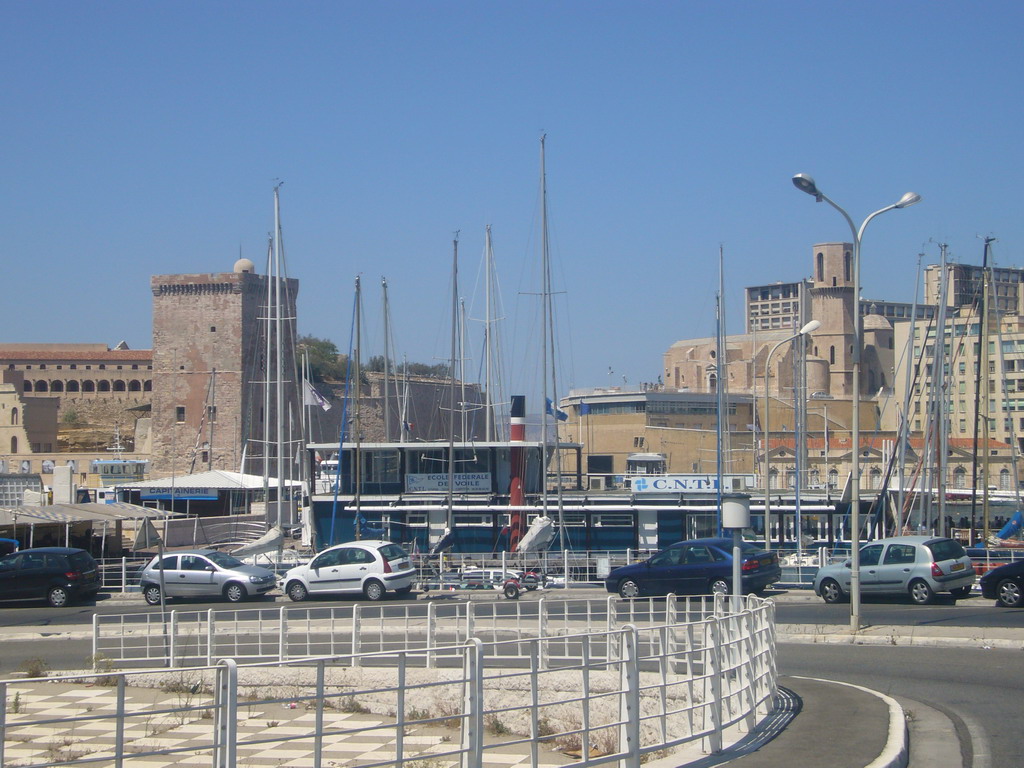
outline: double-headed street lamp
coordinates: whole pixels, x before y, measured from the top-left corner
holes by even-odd
[[[772,356],[779,347],[796,339],[800,339],[818,329],[821,324],[819,320],[812,320],[807,323],[796,333],[776,343],[770,350],[766,358],[765,369],[765,390],[764,469],[764,486],[765,490],[764,513],[765,537],[765,550],[771,550],[770,525],[770,508],[769,465],[770,447],[769,443],[770,435],[770,363]]]
[[[815,197],[817,202],[825,201],[839,212],[849,225],[853,239],[854,344],[852,362],[852,447],[851,490],[851,631],[858,632],[861,627],[860,612],[860,558],[859,554],[860,532],[860,369],[862,349],[862,341],[860,303],[860,254],[862,237],[868,223],[877,216],[890,210],[908,207],[920,201],[922,197],[912,192],[905,193],[898,202],[887,206],[868,215],[858,229],[847,212],[819,190],[811,176],[800,173],[792,178],[793,184],[800,190]]]

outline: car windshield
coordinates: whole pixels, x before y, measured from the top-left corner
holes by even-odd
[[[935,561],[958,559],[965,556],[965,551],[959,543],[951,539],[939,539],[928,542],[926,546],[931,550]]]
[[[389,561],[392,561],[409,557],[405,550],[397,544],[390,543],[379,548],[379,551],[384,558]]]
[[[215,564],[223,568],[235,568],[244,565],[240,560],[230,555],[216,551],[206,554],[206,557]]]

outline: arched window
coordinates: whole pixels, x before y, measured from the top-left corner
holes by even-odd
[[[32,385],[30,381],[26,380],[23,383],[23,390],[26,392],[31,392],[32,390]]]
[[[829,470],[828,477],[828,483],[831,488],[836,488],[838,485],[838,470],[833,468]]]
[[[152,391],[152,381],[147,379],[144,383],[143,387],[143,391],[148,392]]]
[[[844,268],[845,280],[848,282],[852,280],[851,259],[851,253],[848,251],[844,253]]]
[[[34,391],[39,392],[47,392],[48,390],[47,382],[43,380],[39,380],[35,382]]]
[[[76,380],[70,380],[67,384],[67,392],[80,392],[80,383]]]
[[[1007,491],[1011,489],[1010,479],[1010,472],[1007,468],[1003,468],[1000,472],[999,483],[1000,490]]]
[[[881,486],[881,476],[882,474],[880,468],[875,467],[870,470],[870,488],[875,489],[879,489]]]
[[[769,472],[769,489],[776,489],[778,486],[778,474],[776,469],[772,468]]]
[[[15,455],[18,451],[18,441],[17,437],[12,436],[10,442],[10,452]]]
[[[126,383],[122,380],[117,380],[113,382],[113,391],[118,392],[122,392],[126,391]]]
[[[51,385],[51,392],[64,392],[64,382],[57,380],[59,381],[53,381]]]
[[[86,380],[82,382],[82,392],[90,393],[95,392],[95,382],[91,380]]]
[[[820,487],[820,474],[819,470],[815,468],[811,470],[810,475],[810,483],[811,487]]]
[[[708,377],[708,388],[709,392],[717,392],[717,378],[716,374],[712,373]]]
[[[824,266],[823,253],[819,252],[816,257],[817,263],[817,278],[818,282],[824,282]]]
[[[11,425],[17,425],[18,423],[19,413],[17,408],[13,408],[11,414]]]
[[[132,392],[136,392],[141,391],[142,386],[140,381],[136,380],[131,380],[128,384],[128,390]]]
[[[792,469],[786,469],[786,487],[789,489],[794,489],[796,482],[796,472]]]
[[[98,381],[97,391],[102,392],[109,392],[111,388],[110,382],[105,380]]]
[[[955,467],[953,474],[953,488],[962,489],[966,487],[966,470],[962,467]]]

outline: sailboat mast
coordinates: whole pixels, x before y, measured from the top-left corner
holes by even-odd
[[[717,363],[716,396],[717,413],[716,426],[716,448],[717,498],[716,535],[721,536],[723,531],[722,524],[723,488],[724,437],[725,403],[724,393],[726,377],[723,328],[724,324],[724,261],[723,248],[720,244],[719,255],[719,288],[716,300],[716,353]]]
[[[484,378],[485,396],[485,440],[489,443],[492,439],[492,424],[494,420],[492,393],[492,329],[491,284],[492,280],[493,254],[491,242],[491,227],[488,223],[485,230],[485,321],[484,329],[485,339],[484,351],[485,357],[485,374]]]
[[[976,515],[978,475],[979,431],[981,420],[981,387],[984,374],[982,364],[985,354],[986,343],[985,336],[985,326],[987,313],[986,302],[987,295],[985,289],[987,282],[988,261],[991,244],[994,238],[986,237],[984,242],[982,272],[983,285],[978,314],[978,345],[979,351],[976,361],[974,410],[975,408],[974,431],[974,448],[972,466],[972,479],[971,528],[973,532],[977,525]],[[985,538],[987,541],[987,520],[985,520]],[[986,441],[985,450],[986,455],[988,450]]]
[[[385,442],[391,442],[391,428],[389,387],[390,371],[390,349],[389,345],[390,339],[388,291],[386,278],[381,277],[384,314],[384,377],[382,393],[383,397],[383,412],[384,420]]]
[[[261,372],[263,383],[263,398],[264,402],[263,415],[262,467],[264,498],[268,527],[273,524],[273,514],[270,503],[269,479],[270,475],[271,415],[271,373],[273,345],[272,335],[274,248],[274,239],[272,234],[268,239],[266,279],[266,299],[263,318],[265,337],[265,350]],[[277,192],[275,187],[275,202]]]
[[[355,293],[355,341],[353,353],[353,382],[354,402],[354,438],[355,442],[354,459],[354,465],[352,469],[354,501],[354,527],[356,540],[361,539],[361,393],[361,284],[360,279],[357,275]]]
[[[455,384],[458,329],[458,230],[453,239],[451,341],[450,364],[451,385],[449,389],[449,441],[448,464],[447,501],[447,530],[453,530],[453,494],[454,490],[455,438],[455,409],[456,401]]]
[[[279,528],[284,523],[283,510],[284,497],[285,457],[282,426],[284,415],[283,366],[283,328],[281,282],[281,229],[279,195],[280,183],[274,189],[275,221],[274,260],[275,264],[274,285],[274,319],[275,357],[274,365],[276,396],[276,417],[275,440],[277,476],[277,505],[276,524]]]

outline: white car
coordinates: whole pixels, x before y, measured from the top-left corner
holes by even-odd
[[[301,601],[312,595],[331,594],[361,594],[371,601],[382,600],[388,591],[403,595],[410,592],[416,578],[416,572],[406,551],[396,543],[380,540],[362,540],[349,542],[331,547],[316,555],[309,563],[292,568],[279,581],[280,588],[294,601]]]

